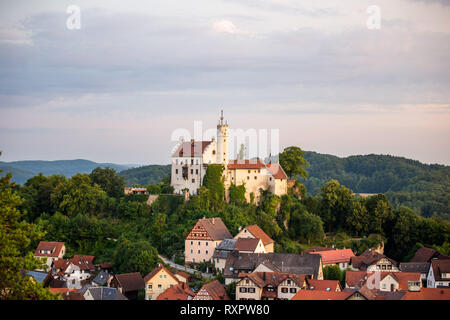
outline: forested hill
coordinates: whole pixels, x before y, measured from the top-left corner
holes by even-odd
[[[129,186],[136,185],[140,185],[145,186],[149,184],[159,184],[163,178],[170,174],[171,169],[171,165],[149,165],[125,170],[119,173],[119,175],[124,177],[127,185]]]
[[[343,158],[314,152],[307,152],[305,157],[311,165],[308,169],[309,178],[301,181],[306,185],[309,194],[315,195],[320,192],[320,186],[330,179],[335,179],[356,193],[384,193],[394,205],[406,205],[426,217],[437,216],[450,220],[450,167],[436,164],[430,165],[414,160],[386,155],[377,155],[351,156]]]
[[[450,220],[450,167],[442,165],[428,165],[414,160],[386,155],[374,155],[352,156],[341,158],[336,156],[307,151],[305,157],[311,165],[307,169],[309,173],[308,179],[301,181],[306,185],[308,194],[317,195],[320,191],[320,186],[331,179],[335,179],[356,193],[385,193],[395,206],[404,205],[427,217],[435,215]],[[163,166],[159,165],[151,165],[122,171],[120,175],[124,176],[128,185],[138,184],[145,185],[159,182],[166,175],[170,174],[170,165]],[[273,161],[278,160],[274,156]]]
[[[129,168],[135,165],[121,165],[110,163],[99,163],[87,160],[79,159],[73,160],[65,160],[49,161],[33,160],[25,161],[3,162],[0,161],[0,170],[4,170],[0,174],[2,176],[9,172],[12,173],[12,180],[20,184],[25,183],[30,178],[41,173],[46,176],[57,174],[59,174],[70,177],[78,173],[89,173],[94,169],[98,167],[111,167],[117,171],[121,171]]]

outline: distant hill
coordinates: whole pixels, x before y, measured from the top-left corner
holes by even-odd
[[[9,172],[11,172],[13,176],[12,180],[20,184],[25,183],[30,178],[41,173],[46,176],[55,174],[59,174],[70,177],[78,173],[89,173],[94,169],[98,167],[110,167],[119,172],[137,165],[121,165],[110,163],[97,163],[92,161],[80,159],[68,160],[46,161],[37,160],[6,162],[0,162],[0,170],[4,170],[0,174],[2,176]]]
[[[171,165],[150,165],[134,168],[129,169],[121,172],[118,174],[124,177],[128,186],[137,185],[159,184],[163,178],[170,174],[171,169]]]
[[[322,185],[330,179],[335,179],[356,193],[384,193],[395,206],[404,205],[413,209],[425,217],[437,216],[450,220],[450,166],[434,164],[430,165],[406,158],[387,155],[374,155],[376,154],[352,156],[342,158],[331,155],[307,152],[305,157],[310,164],[308,169],[309,177],[301,180],[305,185],[309,194],[314,195],[318,194]]]

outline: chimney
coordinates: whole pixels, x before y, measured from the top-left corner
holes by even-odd
[[[284,261],[282,261],[281,264],[281,272],[283,272],[284,268],[283,269],[284,263]]]
[[[303,250],[302,252],[301,250],[300,255],[303,256],[304,254]]]
[[[214,226],[215,219],[216,218],[212,218],[212,223]]]
[[[194,144],[194,141],[196,140],[192,139],[191,140],[191,144]]]

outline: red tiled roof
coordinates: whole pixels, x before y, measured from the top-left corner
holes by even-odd
[[[324,291],[322,290],[329,291],[341,291],[341,286],[339,281],[337,280],[323,280],[311,279],[307,279],[308,289],[309,290],[315,290]]]
[[[157,274],[162,270],[163,270],[177,282],[179,282],[179,281],[175,276],[175,275],[162,265],[160,265],[154,269],[148,274],[144,277],[144,282],[146,283],[150,280]]]
[[[258,158],[259,159],[234,160],[229,160],[228,166],[228,169],[260,169],[265,168],[265,164]]]
[[[367,280],[367,276],[366,271],[359,271],[347,270],[345,276],[345,281],[348,287],[362,287],[366,281]]]
[[[81,270],[86,270],[91,271],[95,270],[95,265],[94,267],[93,261],[95,257],[93,256],[86,256],[74,255],[74,257],[70,259],[61,259],[53,261],[53,265],[54,267],[62,272],[64,272],[68,267],[71,264],[78,266]]]
[[[262,241],[264,245],[271,244],[269,243],[274,243],[274,239],[273,241],[259,226],[255,225],[251,225],[244,228],[246,229],[256,238],[260,238]]]
[[[249,251],[254,252],[256,249],[260,240],[259,238],[240,238],[236,240],[235,248],[233,249],[240,251]]]
[[[206,148],[211,142],[212,141],[194,141],[196,142],[188,141],[190,142],[185,142],[181,143],[179,147],[175,153],[174,152],[173,156],[180,157],[198,157],[202,156],[204,151]]]
[[[416,252],[414,256],[411,260],[410,262],[430,262],[433,257],[438,253],[435,249],[422,247],[424,248],[419,248]]]
[[[141,289],[145,287],[145,284],[143,279],[139,272],[134,272],[136,273],[118,274],[114,276],[118,282],[119,286],[122,287],[123,294],[124,293],[131,291],[136,291]]]
[[[230,300],[223,285],[217,280],[213,281],[202,286],[202,287],[199,291],[199,293],[203,289],[207,291],[212,300]]]
[[[269,171],[275,179],[287,179],[287,176],[283,169],[282,169],[281,165],[277,164],[268,164],[266,165]]]
[[[354,293],[352,292],[346,292],[342,291],[338,292],[332,291],[325,291],[305,290],[300,290],[290,299],[293,300],[345,300],[350,296]]]
[[[403,296],[402,300],[450,300],[450,289],[436,288],[421,288],[420,291],[415,292],[413,291],[409,291]]]
[[[60,255],[63,245],[64,247],[64,242],[55,242],[41,241],[35,251],[34,255],[44,257],[44,256],[51,257],[57,257]],[[48,253],[43,253],[39,252],[42,250],[48,251],[52,251],[52,253],[46,254]]]
[[[158,296],[157,300],[188,300],[188,297],[194,297],[195,293],[182,283],[180,283],[166,290]]]
[[[218,240],[231,239],[233,238],[231,234],[223,222],[220,218],[214,217],[216,218],[207,218],[199,219],[187,236],[185,240],[191,239],[191,234],[194,229],[198,224],[202,226],[206,231],[211,239],[215,241]]]
[[[323,265],[332,264],[346,262],[350,262],[350,259],[355,256],[352,250],[350,249],[336,249],[338,250],[333,250],[321,251],[309,252],[312,254],[320,254],[322,258]]]

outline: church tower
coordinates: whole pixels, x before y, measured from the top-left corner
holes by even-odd
[[[220,120],[217,126],[217,163],[222,164],[226,167],[227,167],[228,161],[228,123],[226,122],[224,123],[223,111],[222,109]]]

